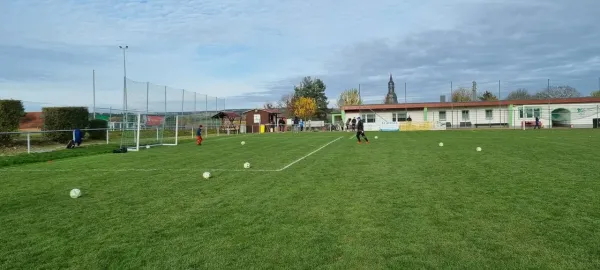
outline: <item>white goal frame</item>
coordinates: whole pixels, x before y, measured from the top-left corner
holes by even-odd
[[[177,146],[178,144],[179,121],[179,115],[175,115],[175,142],[173,143],[163,143],[164,135],[164,130],[166,123],[166,119],[167,115],[165,115],[165,119],[163,122],[163,138],[161,138],[159,143],[145,145],[150,147],[159,146]],[[141,127],[141,122],[142,114],[138,112],[137,117],[137,126],[135,130],[134,129],[136,143],[135,147],[128,147],[127,150],[130,151],[139,151],[140,149],[140,135],[142,130]]]
[[[517,116],[521,123],[521,127],[522,131],[527,129],[525,123],[525,121],[531,121],[535,120],[535,109],[539,109],[540,111],[540,120],[546,120],[546,119],[543,118],[543,108],[542,104],[538,104],[540,105],[523,105],[516,108],[520,108],[523,112],[523,118],[520,118],[520,111],[517,111]],[[547,120],[548,121],[547,123],[542,122],[542,125],[544,125],[544,128],[551,128],[552,115],[551,114],[550,108],[548,108],[548,112],[549,116]],[[528,118],[527,115],[527,111],[528,107],[532,109],[532,118]]]

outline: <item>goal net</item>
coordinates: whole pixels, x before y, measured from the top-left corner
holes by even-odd
[[[123,120],[121,135],[121,148],[126,148],[130,151],[138,151],[142,148],[149,148],[155,146],[168,145],[173,146],[178,144],[179,116],[172,114],[153,114],[131,113],[127,113]]]
[[[600,108],[596,105],[573,105],[556,107],[556,105],[522,105],[515,114],[515,116],[518,120],[517,124],[521,124],[521,130],[530,129],[535,127],[535,122],[536,116],[540,121],[541,128],[558,128],[562,127],[569,128],[592,128],[594,124],[594,121],[600,117]]]

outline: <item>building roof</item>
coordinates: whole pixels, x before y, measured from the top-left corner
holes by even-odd
[[[409,109],[437,108],[466,107],[492,107],[497,106],[520,105],[532,105],[555,104],[567,104],[590,103],[600,103],[600,98],[596,97],[582,97],[578,98],[564,98],[552,99],[530,100],[511,100],[489,101],[463,102],[430,102],[420,103],[382,104],[358,105],[342,106],[342,111],[373,110],[386,110]]]
[[[252,110],[248,110],[242,113],[245,114],[252,111],[263,111],[273,114],[281,114],[280,110],[278,109],[250,109]]]
[[[42,128],[44,124],[44,121],[42,117],[42,113],[40,112],[27,112],[24,117],[20,120],[19,127],[20,130],[30,130],[34,129],[38,130]]]
[[[228,111],[221,111],[211,117],[214,118],[222,118],[226,117],[230,119],[236,118],[240,117],[240,115],[234,112]]]

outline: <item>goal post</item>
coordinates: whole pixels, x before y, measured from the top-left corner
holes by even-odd
[[[543,105],[523,105],[518,108],[517,116],[520,121],[521,129],[524,130],[531,126],[535,126],[535,121],[536,117],[539,118],[541,127],[544,128],[550,128],[552,123],[552,117],[551,112],[549,108]]]
[[[121,141],[121,148],[127,148],[128,151],[138,151],[142,148],[148,148],[156,146],[174,146],[178,145],[179,115],[157,114],[145,114],[139,113],[137,114],[133,114],[123,119],[128,119],[129,122],[122,122]]]

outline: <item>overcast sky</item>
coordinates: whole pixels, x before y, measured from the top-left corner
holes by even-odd
[[[535,91],[545,87],[549,78],[552,85],[571,85],[585,94],[598,89],[600,73],[600,1],[596,0],[372,0],[304,0],[300,1],[240,0],[26,0],[22,1],[0,1],[0,98],[25,99],[29,111],[47,105],[92,105],[92,70],[96,71],[96,102],[99,107],[122,107],[123,59],[119,45],[127,44],[127,74],[132,80],[170,86],[168,93],[170,111],[181,107],[181,89],[198,92],[196,109],[206,108],[205,94],[209,95],[209,110],[217,107],[215,97],[222,97],[218,108],[254,108],[290,92],[304,75],[323,79],[332,105],[342,90],[360,85],[367,103],[381,103],[386,93],[389,74],[393,73],[400,102],[404,102],[404,83],[407,82],[407,102],[437,101],[440,94],[450,94],[450,85],[470,87],[473,80],[477,81],[480,89],[498,92],[498,79],[502,95],[521,87]],[[145,83],[129,83],[129,107],[145,107]],[[151,86],[151,107],[157,107],[164,98],[164,86]],[[185,110],[193,110],[193,94],[186,94]]]

